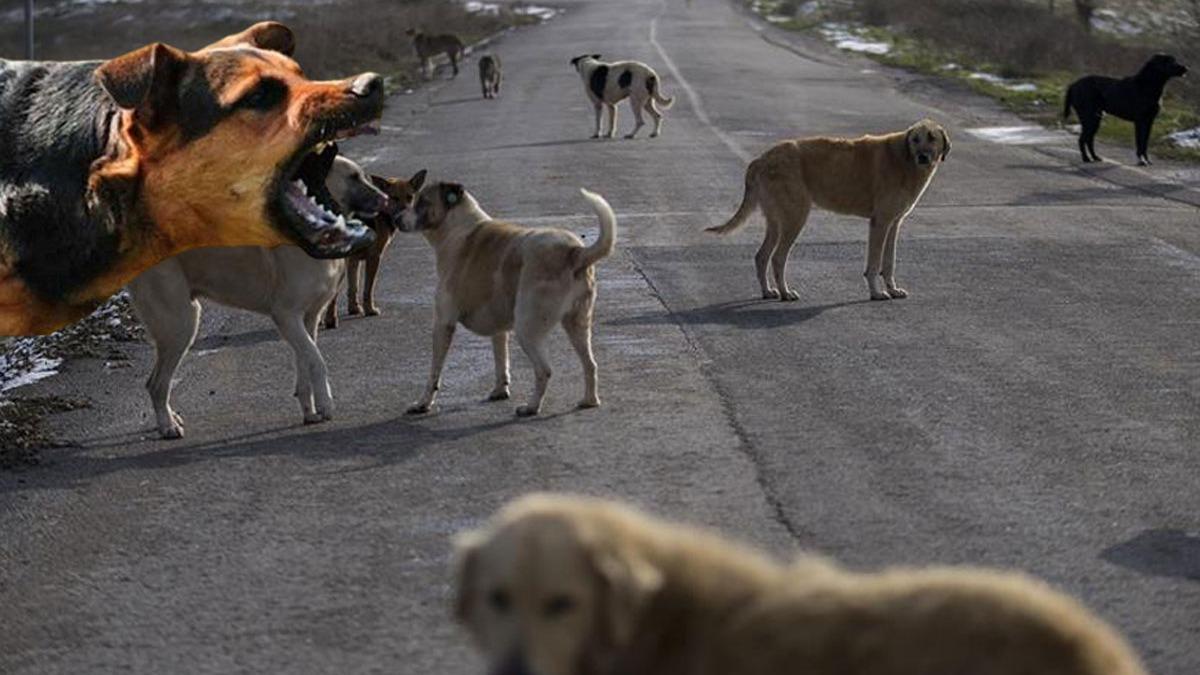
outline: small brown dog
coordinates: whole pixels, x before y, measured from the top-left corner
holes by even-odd
[[[766,236],[755,257],[756,271],[764,299],[798,300],[800,296],[786,285],[787,258],[814,205],[835,213],[860,216],[871,220],[865,273],[872,301],[907,298],[908,292],[897,286],[894,278],[896,245],[901,223],[916,204],[950,151],[951,143],[943,126],[925,119],[898,133],[852,139],[815,137],[780,142],[752,162],[746,170],[744,199],[733,217],[723,225],[706,230],[724,235],[739,228],[757,207],[761,207],[767,222]],[[773,272],[775,286],[768,278],[768,262]]]
[[[396,231],[397,220],[404,209],[409,207],[425,181],[426,171],[422,170],[407,179],[370,175],[371,182],[388,197],[389,205],[387,211],[379,214],[367,223],[375,232],[375,242],[364,250],[349,257],[346,271],[348,315],[378,316],[380,312],[374,300],[374,294],[378,273],[382,259]],[[324,326],[330,329],[338,327],[336,294],[325,311]],[[365,262],[365,278],[360,274]],[[360,279],[363,283],[360,302]]]
[[[600,195],[580,190],[600,220],[598,239],[586,247],[576,234],[557,228],[528,228],[492,219],[460,184],[438,183],[423,188],[412,207],[401,216],[401,230],[421,232],[436,252],[438,278],[434,309],[433,359],[429,382],[423,397],[408,409],[409,415],[429,412],[440,388],[441,372],[454,333],[459,322],[474,333],[492,337],[495,365],[495,386],[488,400],[509,399],[508,337],[512,331],[533,365],[537,382],[529,401],[515,411],[519,417],[539,414],[551,371],[543,342],[556,323],[563,327],[584,368],[585,394],[578,407],[589,408],[601,405],[597,390],[597,369],[591,346],[593,311],[596,294],[594,265],[611,254],[616,238],[616,215]]]
[[[503,77],[501,61],[498,55],[485,55],[479,59],[479,77],[484,99],[496,98],[500,92]]]
[[[483,529],[459,537],[456,616],[471,632],[494,673],[529,675],[1146,675],[1135,654],[1115,631],[1073,599],[1021,574],[967,568],[891,569],[874,574],[849,572],[823,560],[807,558],[788,566],[702,531],[657,520],[615,503],[586,498],[534,494],[508,505]]]

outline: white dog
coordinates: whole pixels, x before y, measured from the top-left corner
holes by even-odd
[[[170,406],[173,375],[195,339],[201,313],[197,297],[271,316],[281,336],[294,349],[296,360],[296,392],[306,424],[331,420],[334,406],[326,366],[316,342],[318,320],[327,304],[335,297],[346,266],[344,259],[318,260],[293,245],[272,249],[252,247],[196,249],[171,258],[142,274],[128,287],[135,308],[156,347],[156,362],[146,385],[156,414],[158,429],[163,438],[174,439],[183,437],[183,420]],[[330,149],[319,160],[330,164],[325,182],[328,194],[313,189],[310,198],[329,212],[331,196],[346,212],[363,219],[386,210],[389,201],[354,162],[336,156],[336,149]],[[343,218],[329,213],[330,218]]]
[[[576,56],[571,63],[583,80],[588,95],[595,109],[595,129],[592,139],[601,137],[602,113],[604,108],[608,108],[610,121],[607,137],[614,138],[617,121],[617,103],[628,97],[637,125],[625,138],[633,139],[644,125],[643,110],[653,118],[655,126],[650,138],[660,136],[663,116],[658,106],[667,109],[673,105],[674,99],[662,95],[660,91],[660,79],[653,69],[641,62],[625,61],[610,63],[601,62],[599,54]]]

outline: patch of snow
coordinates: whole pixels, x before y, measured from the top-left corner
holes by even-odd
[[[475,14],[496,15],[500,14],[500,4],[488,2],[483,2],[479,0],[469,0],[464,3],[464,8],[467,12]]]
[[[518,15],[533,16],[542,21],[548,21],[553,18],[558,14],[559,10],[548,7],[536,5],[518,5],[513,7],[513,13]]]
[[[19,338],[12,341],[5,349],[5,353],[0,354],[0,392],[4,392],[42,380],[57,374],[63,359],[46,357],[42,352],[38,340],[33,338]]]
[[[764,17],[769,23],[778,24],[785,23],[791,21],[793,17],[791,17],[784,15],[773,14],[769,14]]]
[[[819,29],[824,38],[834,44],[837,48],[858,53],[865,53],[879,55],[891,53],[891,45],[884,42],[873,41],[862,37],[854,32],[852,28],[844,24],[832,23],[826,23]]]
[[[1037,86],[1032,83],[1018,83],[990,73],[974,72],[968,76],[969,79],[980,80],[1003,88],[1015,92],[1030,92],[1037,91]]]
[[[940,69],[946,71],[956,71],[961,69],[961,66],[959,64],[951,62],[940,66]]]
[[[1190,149],[1196,149],[1200,150],[1200,127],[1177,132],[1168,135],[1169,140],[1178,147]]]
[[[999,126],[989,127],[969,128],[965,130],[968,134],[987,141],[1001,144],[1014,145],[1035,145],[1059,141],[1063,138],[1062,134],[1037,126]]]
[[[1123,17],[1113,10],[1109,9],[1097,9],[1091,17],[1091,25],[1093,29],[1104,32],[1125,36],[1135,36],[1144,33],[1144,28]]]

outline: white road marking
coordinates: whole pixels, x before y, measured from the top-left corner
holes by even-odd
[[[657,38],[657,29],[661,13],[652,20],[650,25],[649,40],[686,95],[698,119],[711,130],[726,147],[738,157],[747,163],[751,160],[751,155],[745,150],[731,137],[713,123],[694,88],[683,76]],[[663,5],[663,13],[668,7],[664,0]]]

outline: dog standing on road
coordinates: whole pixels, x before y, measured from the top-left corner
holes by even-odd
[[[411,415],[429,412],[439,391],[443,366],[456,327],[460,323],[472,332],[492,338],[495,366],[495,385],[488,400],[509,399],[508,340],[511,331],[534,366],[536,381],[531,398],[515,412],[521,417],[539,414],[551,371],[543,342],[555,324],[561,324],[582,364],[586,391],[578,407],[587,408],[600,406],[597,390],[597,369],[591,346],[593,311],[596,295],[594,265],[611,254],[616,238],[616,215],[601,196],[582,189],[581,193],[599,218],[600,232],[597,241],[586,247],[574,233],[558,228],[534,229],[492,219],[460,184],[438,183],[425,187],[401,218],[401,230],[421,232],[435,250],[438,278],[434,309],[433,357],[429,382],[423,397],[407,410]]]
[[[595,109],[595,129],[592,138],[601,138],[602,114],[604,109],[608,110],[610,122],[607,137],[612,139],[615,135],[618,113],[616,104],[628,97],[636,122],[635,128],[624,138],[633,139],[644,125],[643,110],[650,115],[655,125],[651,138],[658,137],[661,132],[663,116],[658,106],[665,110],[673,105],[675,99],[661,95],[660,79],[653,69],[641,62],[625,61],[610,63],[602,62],[600,53],[573,57],[571,64],[583,80],[587,94]]]
[[[499,95],[502,82],[502,68],[500,58],[495,55],[484,55],[479,62],[479,76],[484,99],[489,99],[494,98]]]
[[[464,43],[456,36],[451,34],[432,35],[419,32],[415,29],[410,28],[405,33],[411,38],[420,63],[423,76],[426,80],[432,77],[432,59],[439,54],[444,54],[449,59],[453,72],[453,77],[457,77],[459,73],[459,62],[465,51]]]
[[[1063,120],[1067,121],[1073,108],[1080,119],[1081,131],[1078,142],[1083,162],[1102,161],[1095,151],[1094,141],[1105,112],[1134,123],[1136,152],[1139,165],[1144,166],[1152,164],[1147,152],[1153,124],[1161,108],[1161,101],[1167,82],[1172,78],[1185,76],[1189,70],[1172,56],[1164,54],[1155,54],[1135,75],[1121,79],[1091,75],[1079,79],[1070,85],[1065,96]]]
[[[915,206],[950,151],[951,143],[943,126],[925,119],[902,132],[852,139],[817,137],[780,142],[749,164],[745,177],[745,191],[741,205],[728,223],[706,230],[723,235],[739,228],[756,208],[761,208],[766,218],[766,236],[755,257],[756,271],[764,299],[798,300],[799,295],[788,287],[786,275],[788,256],[814,205],[835,213],[860,216],[871,220],[865,273],[871,300],[905,299],[909,293],[897,285],[894,277],[896,246],[902,221]],[[773,272],[775,286],[768,277],[768,264]]]
[[[306,424],[332,419],[333,403],[326,365],[317,344],[317,323],[325,307],[334,297],[347,264],[342,259],[316,260],[296,246],[282,246],[272,249],[253,247],[209,248],[185,252],[146,271],[129,285],[132,302],[155,346],[156,361],[147,385],[161,437],[170,439],[184,436],[183,420],[170,406],[174,375],[195,338],[202,312],[197,297],[270,316],[282,337],[294,351],[296,363],[296,392]],[[356,164],[336,155],[336,149],[330,146],[321,155],[311,155],[307,162],[325,164],[312,173],[325,176],[325,183],[335,204],[326,203],[320,195],[311,195],[316,207],[332,214],[334,209],[349,213],[354,220],[397,211],[409,203],[395,201],[376,188]]]
[[[540,675],[1147,675],[1135,653],[1118,633],[1076,601],[1031,578],[1015,573],[973,568],[894,568],[875,573],[850,572],[822,559],[806,557],[787,565],[703,531],[654,519],[614,502],[554,495],[531,495],[509,504],[485,528],[458,537],[455,614],[475,640],[491,673]]]

